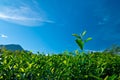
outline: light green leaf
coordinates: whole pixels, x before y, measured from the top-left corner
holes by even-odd
[[[77,34],[72,34],[72,36],[76,36],[74,37],[81,39],[81,37]]]
[[[93,39],[90,37],[88,38],[83,42],[87,42]]]
[[[87,31],[85,31],[80,35],[83,36],[85,35]]]
[[[67,62],[68,61],[64,60],[63,63],[66,64]]]
[[[106,80],[107,80],[109,76],[108,75],[103,79]]]

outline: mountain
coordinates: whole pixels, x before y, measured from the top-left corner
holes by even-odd
[[[16,44],[9,44],[7,45],[0,45],[0,50],[1,48],[5,48],[5,49],[13,51],[18,50],[24,50],[20,45]]]

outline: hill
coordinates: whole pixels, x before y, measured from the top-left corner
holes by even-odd
[[[0,45],[0,50],[1,48],[5,48],[5,49],[13,51],[18,50],[25,50],[20,46],[22,45],[14,44],[10,44],[6,45]]]

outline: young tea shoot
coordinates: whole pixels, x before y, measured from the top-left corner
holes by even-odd
[[[83,39],[83,38],[86,34],[87,31],[85,31],[80,34],[81,35],[75,34],[71,34],[76,37],[76,40],[75,40],[77,44],[83,52],[84,48],[85,43],[93,39],[90,37],[86,38],[88,39]]]

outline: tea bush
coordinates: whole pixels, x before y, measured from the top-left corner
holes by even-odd
[[[0,64],[0,80],[120,80],[120,56],[116,54],[111,54],[103,52],[101,52],[89,53],[82,56],[81,57],[80,52],[76,51],[72,54],[76,54],[77,55],[67,54],[70,52],[65,52],[62,54],[57,54],[47,55],[47,56],[44,54],[32,54],[31,52],[21,51],[16,51],[0,50],[0,55],[1,53],[0,59],[1,57]]]

